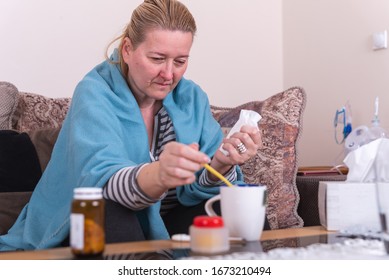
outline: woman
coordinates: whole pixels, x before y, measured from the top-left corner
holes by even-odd
[[[31,199],[8,234],[0,237],[0,250],[49,248],[61,245],[69,233],[70,206],[74,188],[91,186],[104,188],[104,196],[107,201],[106,217],[108,242],[147,239],[169,239],[169,234],[161,216],[168,217],[182,211],[177,209],[198,205],[219,192],[217,186],[223,183],[204,169],[203,164],[208,163],[231,181],[243,180],[239,166],[255,154],[261,142],[258,128],[246,127],[228,139],[224,139],[219,125],[212,117],[207,96],[199,86],[183,77],[188,64],[189,55],[196,29],[195,21],[185,6],[176,0],[147,0],[134,10],[131,20],[121,37],[119,47],[108,60],[95,67],[76,87],[70,107],[52,154],[52,158],[34,192]],[[217,149],[222,145],[229,155],[225,155]]]

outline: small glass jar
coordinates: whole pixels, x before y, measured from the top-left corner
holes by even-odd
[[[190,227],[189,231],[190,233],[190,246],[192,251],[196,253],[209,254],[213,254],[225,252],[229,250],[229,236],[228,229],[224,225],[222,217],[218,216],[198,216],[194,218],[193,223]]]
[[[100,255],[104,252],[105,242],[104,215],[104,201],[102,195],[102,188],[76,188],[74,191],[74,198],[72,204],[70,222],[70,244],[72,252],[75,256],[82,257],[91,257]]]

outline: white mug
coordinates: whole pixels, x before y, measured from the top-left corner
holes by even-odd
[[[206,213],[210,216],[217,216],[212,206],[214,202],[220,200],[221,208],[221,214],[225,224],[229,231],[229,237],[240,237],[248,241],[258,241],[262,233],[264,225],[266,210],[266,186],[260,185],[238,185],[230,187],[224,185],[220,189],[220,194],[213,197],[206,202],[205,207]]]

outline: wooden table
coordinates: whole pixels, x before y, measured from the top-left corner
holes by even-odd
[[[104,254],[108,255],[150,252],[162,250],[189,248],[189,242],[179,242],[168,240],[153,240],[151,241],[130,242],[124,243],[107,244],[105,250]],[[69,247],[65,247],[63,248],[56,248],[44,250],[28,251],[6,252],[0,253],[0,260],[39,260],[72,259],[73,256]],[[326,235],[330,233],[320,226],[313,226],[311,227],[295,228],[263,231],[261,238],[261,241],[274,240],[280,240],[290,238]]]

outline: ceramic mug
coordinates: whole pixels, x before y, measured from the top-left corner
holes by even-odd
[[[233,186],[224,186],[220,187],[220,194],[213,197],[206,202],[205,207],[206,213],[210,216],[217,216],[212,206],[216,201],[220,200],[221,212],[224,222],[228,229],[230,237],[240,237],[248,241],[258,241],[262,233],[264,225],[266,210],[266,186],[260,185],[235,185]]]

